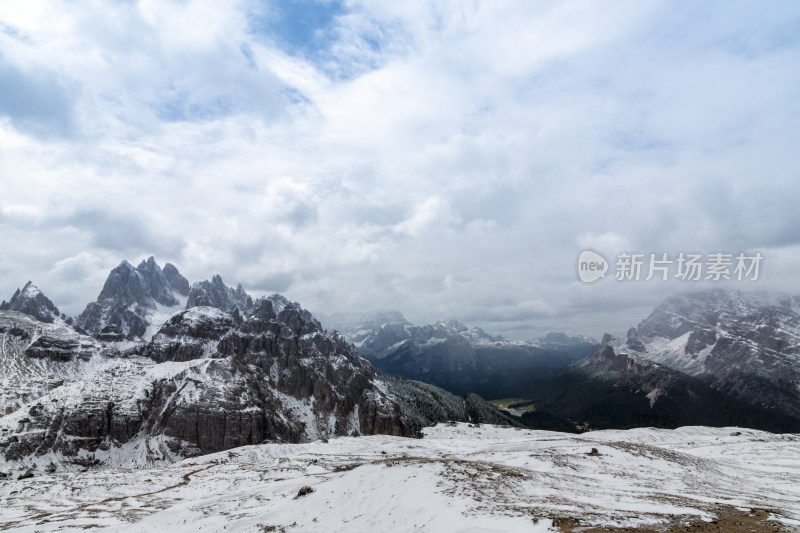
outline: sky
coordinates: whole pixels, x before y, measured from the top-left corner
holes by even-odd
[[[0,2],[0,299],[32,279],[65,313],[76,315],[97,296],[109,271],[124,259],[135,264],[152,255],[161,265],[171,261],[192,283],[219,275],[257,295],[279,292],[318,314],[395,308],[417,324],[454,318],[513,339],[528,339],[552,330],[576,334],[624,333],[670,293],[716,288],[800,293],[800,2],[616,0],[609,2],[299,0],[294,2],[186,0],[50,1]],[[759,278],[740,281],[614,280],[614,257],[624,253],[762,253]],[[612,262],[607,278],[583,284],[575,272],[579,252],[594,249]]]

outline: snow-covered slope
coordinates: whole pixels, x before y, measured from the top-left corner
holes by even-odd
[[[105,359],[117,355],[117,351],[90,337],[82,335],[58,321],[52,324],[39,321],[28,315],[14,311],[0,311],[0,415],[12,413],[27,403],[35,402],[49,391],[79,378],[92,366]]]
[[[800,437],[733,428],[684,427],[677,430],[646,429],[602,431],[576,435],[495,427],[443,424],[427,429],[421,441],[388,436],[344,437],[310,443],[250,446],[187,460],[164,468],[91,470],[83,473],[38,474],[29,479],[0,482],[0,528],[35,532],[90,529],[94,531],[143,532],[155,531],[326,532],[333,531],[554,532],[587,527],[663,527],[680,523],[705,524],[709,530],[728,531],[726,524],[762,524],[762,531],[800,528]],[[772,530],[763,522],[772,521]]]

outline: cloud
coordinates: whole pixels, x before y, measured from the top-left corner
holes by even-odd
[[[27,133],[46,138],[51,137],[60,137],[68,135],[72,129],[72,98],[71,91],[51,73],[43,72],[26,72],[7,62],[1,53],[0,56],[0,114],[8,117],[16,128]]]
[[[759,287],[800,292],[790,273],[799,260],[796,211],[800,96],[800,8],[788,1],[764,10],[750,3],[580,2],[306,2],[300,18],[286,2],[138,1],[96,5],[34,0],[0,6],[0,76],[11,89],[0,96],[0,234],[7,259],[0,268],[0,290],[8,293],[29,278],[50,289],[57,304],[73,314],[96,295],[108,270],[124,259],[135,262],[150,255],[175,263],[192,282],[218,274],[255,292],[282,291],[317,312],[397,308],[415,322],[456,317],[520,339],[553,329],[579,333],[625,332],[669,291],[693,288],[674,284],[578,284],[574,271],[576,253],[588,246],[612,256],[623,249],[653,252],[762,250],[768,268]]]
[[[87,210],[75,212],[64,221],[69,225],[89,234],[92,242],[97,248],[125,253],[133,251],[143,253],[150,251],[161,256],[167,256],[171,257],[180,256],[182,250],[186,245],[181,236],[170,236],[166,231],[153,231],[148,225],[146,221],[136,216],[128,214],[101,210]]]

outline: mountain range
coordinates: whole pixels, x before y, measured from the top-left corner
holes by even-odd
[[[406,380],[375,369],[336,331],[326,331],[308,311],[278,294],[254,299],[241,288],[227,287],[219,276],[191,285],[172,264],[162,268],[151,258],[135,267],[124,261],[111,271],[98,298],[71,322],[30,282],[0,312],[0,402],[0,450],[6,467],[20,471],[33,468],[72,469],[100,465],[132,466],[163,463],[244,445],[266,442],[305,442],[342,435],[384,434],[413,437],[424,426],[449,420],[520,425],[475,395],[457,396],[427,384]]]
[[[582,428],[676,427],[690,424],[747,426],[774,431],[800,431],[800,298],[716,290],[669,297],[625,337],[604,336],[600,343],[584,336],[571,337],[557,332],[532,341],[507,341],[455,322],[439,322],[417,328],[396,311],[339,316],[332,319],[365,358],[384,370],[437,385],[455,393],[476,392],[491,400],[512,399],[504,403],[530,427],[567,431]]]
[[[624,337],[605,335],[599,343],[588,337],[552,333],[532,341],[510,341],[452,320],[416,327],[396,311],[326,317],[327,329],[308,310],[278,294],[253,299],[242,286],[228,287],[220,276],[190,284],[171,263],[161,268],[152,257],[135,267],[125,261],[111,271],[98,297],[75,319],[66,316],[30,281],[0,307],[0,452],[7,469],[71,469],[99,465],[129,466],[158,464],[260,442],[306,442],[344,435],[418,435],[423,427],[446,421],[500,424],[569,431],[650,426],[671,428],[686,425],[737,425],[777,432],[800,431],[800,299],[717,291],[670,297]],[[506,400],[501,411],[481,399]]]

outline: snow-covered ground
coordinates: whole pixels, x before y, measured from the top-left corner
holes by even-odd
[[[0,530],[29,531],[97,530],[110,531],[285,531],[290,532],[321,531],[440,531],[444,532],[557,531],[558,520],[577,519],[581,525],[640,527],[677,521],[708,520],[729,509],[765,509],[789,529],[800,528],[800,435],[775,435],[748,429],[691,427],[669,430],[602,431],[578,435],[497,427],[441,424],[424,430],[423,440],[383,436],[339,438],[299,445],[277,444],[244,447],[152,469],[102,469],[76,473],[38,474],[30,479],[0,481]],[[309,487],[314,491],[298,497],[301,487]]]

